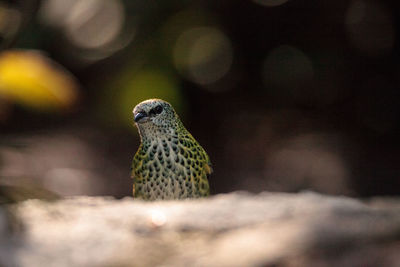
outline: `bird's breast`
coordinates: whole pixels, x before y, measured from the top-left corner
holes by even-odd
[[[147,150],[143,152],[147,155],[143,161],[139,171],[142,178],[137,180],[135,185],[136,189],[141,196],[146,199],[175,199],[193,197],[199,197],[202,195],[200,186],[200,182],[203,178],[204,174],[202,170],[203,163],[205,158],[201,155],[200,150],[194,145],[187,146],[190,142],[187,140],[179,140],[178,136],[170,136],[165,138],[157,138],[143,146]]]

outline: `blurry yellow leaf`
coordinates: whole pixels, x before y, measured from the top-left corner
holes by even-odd
[[[43,111],[54,110],[64,110],[69,108],[77,101],[78,95],[78,85],[72,76],[64,69],[48,58],[37,52],[18,50],[6,51],[0,54],[0,95],[14,102],[26,107]]]

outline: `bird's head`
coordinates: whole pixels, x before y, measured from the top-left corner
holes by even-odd
[[[159,99],[150,99],[140,103],[134,108],[133,112],[134,120],[141,133],[146,133],[148,129],[154,132],[161,132],[165,133],[169,131],[173,127],[179,123],[179,119],[176,113],[171,105],[167,102],[163,100]]]

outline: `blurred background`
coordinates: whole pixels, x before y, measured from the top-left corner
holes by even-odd
[[[209,153],[214,166],[210,183],[214,194],[236,190],[297,192],[304,190],[313,190],[324,193],[366,197],[376,195],[400,195],[400,44],[400,2],[395,0],[352,0],[348,1],[290,0],[210,0],[196,1],[174,0],[155,1],[117,0],[2,0],[0,7],[0,184],[42,188],[63,196],[74,195],[110,195],[122,197],[131,195],[130,164],[139,144],[139,137],[133,124],[132,109],[139,101],[156,97],[171,102],[189,130]]]

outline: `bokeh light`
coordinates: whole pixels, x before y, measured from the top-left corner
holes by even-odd
[[[44,0],[39,11],[39,18],[42,23],[49,25],[53,27],[63,27],[66,23],[67,19],[76,3],[77,3],[81,0]]]
[[[78,101],[78,84],[71,74],[66,70],[39,52],[22,50],[15,50],[13,51],[6,51],[0,54],[0,95],[4,98],[28,108],[43,111],[56,111],[54,110],[64,111],[69,109]]]
[[[177,40],[174,50],[174,62],[177,69],[188,79],[201,85],[206,85],[214,83],[219,80],[227,74],[231,67],[233,59],[233,51],[231,43],[227,36],[223,32],[216,28],[212,27],[195,27],[183,32]]]
[[[42,182],[44,187],[49,190],[62,196],[80,195],[84,195],[93,190],[93,184],[96,179],[91,172],[86,170],[82,170],[71,168],[55,168],[46,172],[43,178]]]
[[[90,62],[99,60],[109,56],[127,46],[134,36],[136,29],[135,27],[130,27],[129,32],[126,32],[125,22],[126,22],[124,4],[119,0],[70,0],[66,1],[54,0],[48,0],[44,2],[40,11],[42,22],[52,27],[58,27],[63,31],[67,40],[76,48],[82,50],[78,55],[82,60]]]
[[[264,173],[268,188],[274,191],[291,191],[295,192],[300,189],[311,188],[320,192],[331,194],[349,193],[348,188],[349,188],[348,181],[350,174],[343,157],[338,150],[338,144],[330,145],[326,136],[314,134],[300,135],[285,141],[275,150],[271,154],[266,160]]]
[[[117,37],[121,30],[124,20],[124,10],[120,1],[116,0],[86,0],[77,2],[73,7],[66,21],[66,30],[68,38],[75,44],[83,48],[92,48],[101,47],[111,42]]]
[[[66,131],[44,135],[38,134],[32,134],[27,137],[17,138],[8,140],[8,146],[4,146],[0,148],[1,167],[0,170],[0,184],[3,183],[13,185],[33,185],[45,188],[62,196],[83,194],[94,195],[99,194],[105,185],[104,182],[111,174],[117,175],[118,171],[113,168],[102,155],[99,155],[98,150],[94,150],[84,138],[85,135],[94,138],[94,134],[87,131],[77,131],[72,129],[68,132]],[[108,165],[107,170],[100,168],[104,165]],[[105,180],[103,174],[107,177]]]
[[[375,57],[385,55],[391,52],[393,48],[395,37],[395,31],[393,17],[390,11],[386,8],[382,2],[370,0],[352,0],[347,11],[345,23],[349,41],[361,52],[366,55]]]
[[[182,34],[182,33],[193,28],[206,27],[217,27],[217,20],[214,15],[210,13],[203,9],[185,9],[181,11],[174,14],[168,18],[164,25],[162,25],[162,36],[164,48],[167,54],[171,54],[172,57],[177,40]]]

